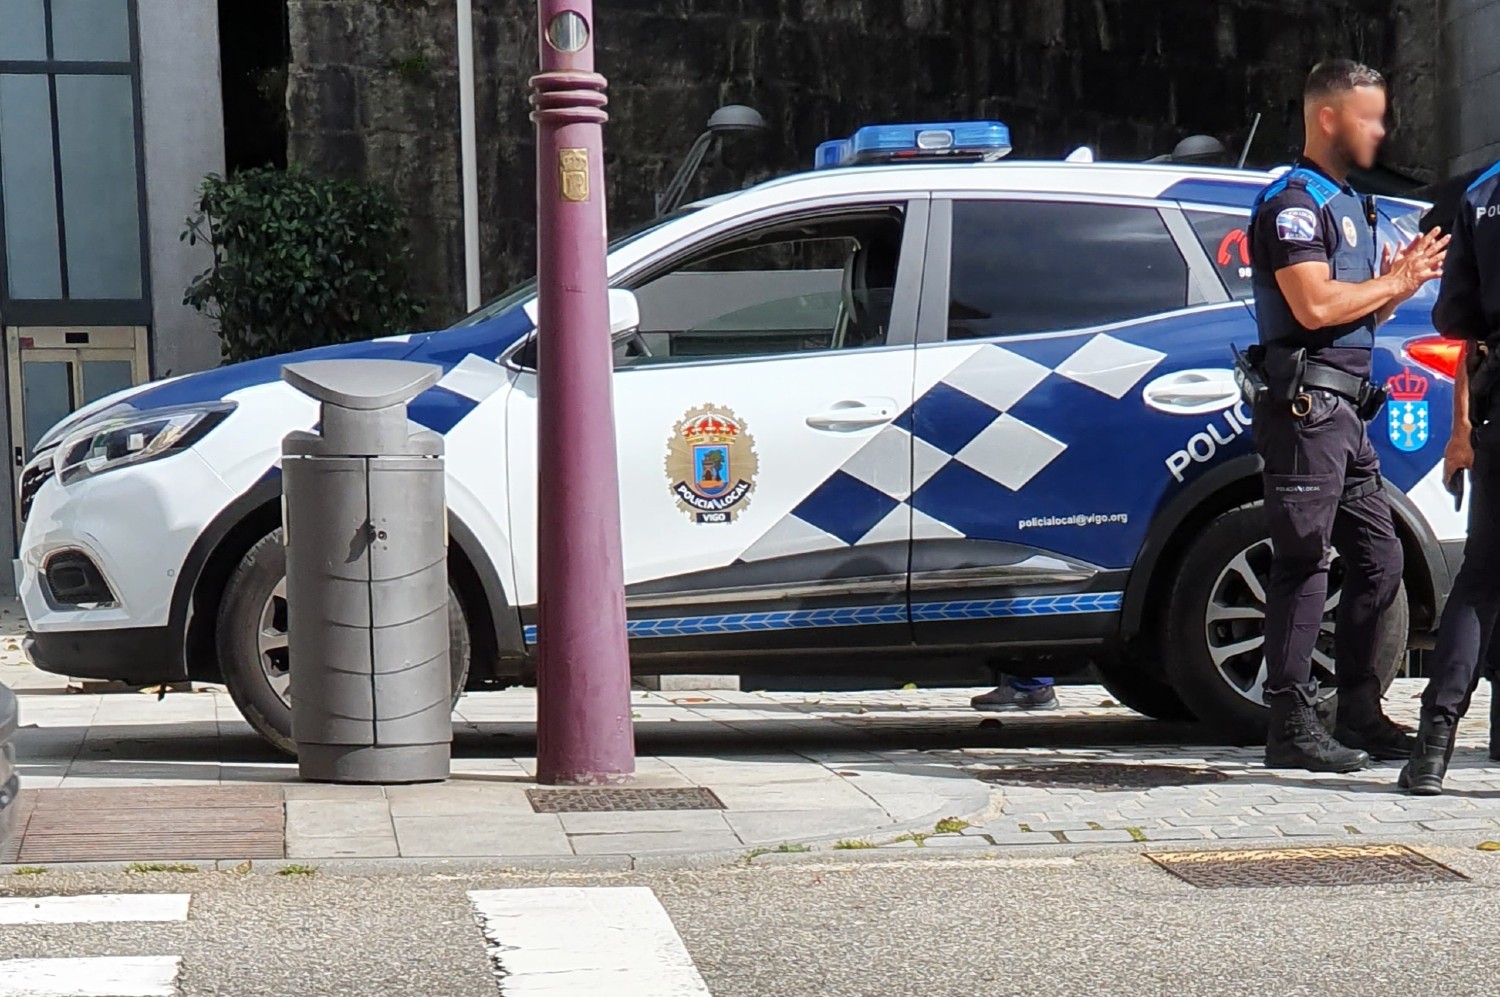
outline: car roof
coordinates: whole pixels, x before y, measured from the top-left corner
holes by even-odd
[[[859,194],[954,193],[998,191],[1114,196],[1169,200],[1214,207],[1247,210],[1260,190],[1286,171],[1286,167],[1268,171],[1166,164],[1011,160],[985,163],[910,163],[886,166],[860,166],[802,172],[773,179],[746,189],[703,199],[691,206],[704,208],[759,195],[770,201]],[[1384,199],[1416,209],[1425,209],[1425,202],[1390,197]]]
[[[1179,200],[1233,207],[1248,207],[1256,194],[1282,171],[1267,172],[1221,168],[1127,163],[1072,163],[1057,161],[1018,160],[986,163],[912,163],[889,166],[861,166],[806,172],[770,180],[747,191],[792,193],[792,188],[804,188],[825,195],[852,193],[894,193],[918,190],[959,193],[1001,190],[1040,193],[1089,194]]]

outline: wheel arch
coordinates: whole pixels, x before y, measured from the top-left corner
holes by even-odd
[[[243,556],[259,539],[281,524],[281,484],[279,472],[272,471],[221,511],[196,540],[176,581],[169,618],[170,633],[180,635],[181,672],[197,681],[220,681],[214,633],[218,611],[228,580]],[[448,514],[450,569],[470,620],[474,643],[470,676],[483,679],[502,677],[502,662],[524,658],[525,649],[519,617],[511,605],[495,567],[470,528],[459,517]]]
[[[1263,498],[1260,457],[1252,454],[1238,457],[1216,466],[1187,485],[1154,518],[1140,554],[1128,577],[1122,606],[1121,639],[1128,642],[1149,631],[1162,580],[1180,558],[1189,541],[1207,523],[1231,509]],[[1451,582],[1448,565],[1429,526],[1410,498],[1386,480],[1385,490],[1392,506],[1394,524],[1404,552],[1404,577],[1411,609],[1413,634],[1434,630]]]

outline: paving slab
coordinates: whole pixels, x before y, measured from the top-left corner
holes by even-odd
[[[565,855],[574,853],[569,839],[556,815],[534,814],[456,821],[448,817],[401,817],[393,819],[396,840],[402,857],[498,857],[537,855]]]

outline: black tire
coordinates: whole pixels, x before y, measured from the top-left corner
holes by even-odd
[[[1212,520],[1188,546],[1168,587],[1161,642],[1167,680],[1189,709],[1202,722],[1234,743],[1256,743],[1264,740],[1267,716],[1259,685],[1263,680],[1263,653],[1255,638],[1264,639],[1264,617],[1253,612],[1258,605],[1263,612],[1263,592],[1271,553],[1264,507],[1258,502],[1231,510]],[[1382,689],[1388,688],[1404,661],[1409,635],[1409,610],[1404,582],[1393,604],[1380,620],[1376,662]],[[1332,612],[1325,619],[1313,670],[1320,683],[1320,712],[1335,710],[1332,659]],[[1335,559],[1329,579],[1330,596],[1341,587],[1341,563]]]
[[[1095,661],[1095,667],[1105,688],[1115,700],[1133,711],[1161,721],[1190,721],[1196,718],[1173,688],[1165,681],[1153,675],[1134,653],[1124,652],[1117,655],[1102,656]]]
[[[268,604],[285,577],[285,556],[280,528],[264,537],[246,553],[228,581],[218,612],[216,640],[219,664],[225,687],[247,722],[279,751],[295,757],[295,744],[291,736],[291,708],[273,686],[267,669],[262,667],[259,635]],[[449,586],[450,658],[455,704],[466,683],[471,657],[471,642],[466,613],[456,592]],[[284,632],[284,614],[279,623]]]

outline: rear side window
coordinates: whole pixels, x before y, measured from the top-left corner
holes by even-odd
[[[1085,328],[1141,318],[1182,309],[1187,304],[1188,268],[1159,213],[1154,208],[1080,203],[1008,201],[959,201],[953,205],[951,292],[948,339],[970,339]]]
[[[1254,297],[1248,230],[1249,218],[1245,215],[1187,210],[1185,214],[1229,293],[1237,300],[1248,300]]]

